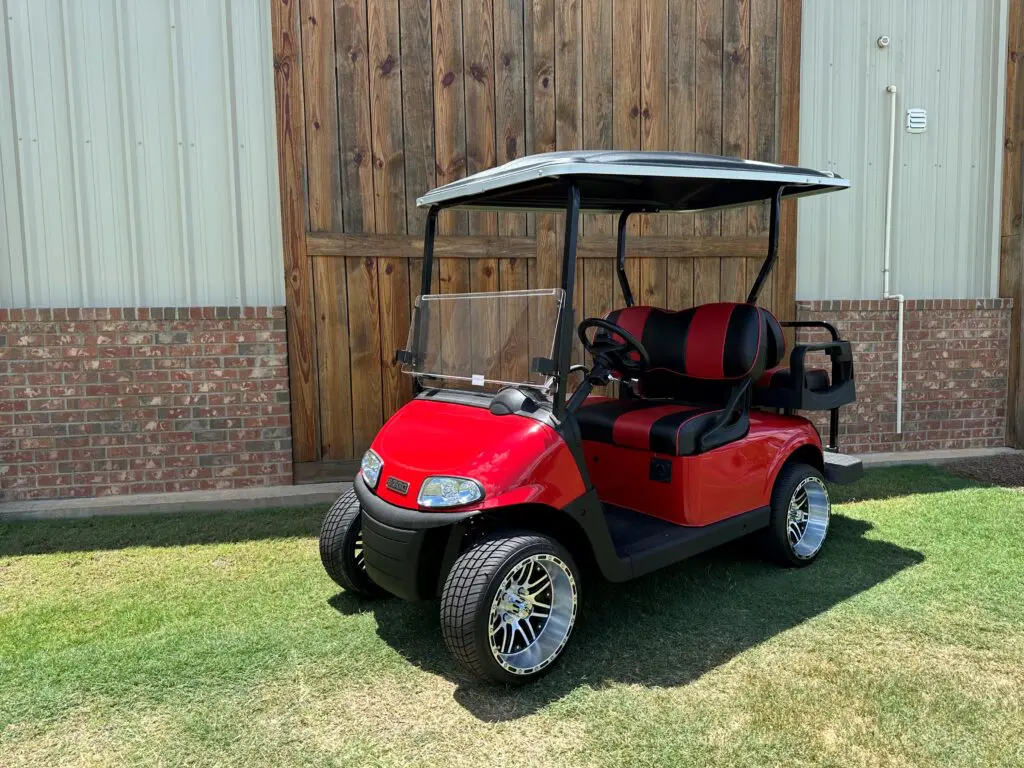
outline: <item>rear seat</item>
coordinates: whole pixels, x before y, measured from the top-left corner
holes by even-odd
[[[827,323],[807,322],[788,324],[798,327],[811,327],[827,330],[832,338],[829,342],[797,345],[790,357],[789,364],[772,367],[762,373],[754,383],[753,402],[754,406],[796,410],[832,410],[855,400],[853,376],[852,354],[849,342],[841,340],[836,329]],[[781,324],[771,313],[764,311],[767,334],[777,348],[781,360],[785,352],[785,342]],[[808,352],[820,352],[829,355],[832,365],[832,373],[820,367],[805,367],[804,362]]]

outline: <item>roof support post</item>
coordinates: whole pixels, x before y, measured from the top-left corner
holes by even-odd
[[[769,239],[768,252],[746,300],[747,304],[756,304],[759,295],[764,283],[774,267],[778,257],[779,236],[781,217],[781,201],[786,186],[779,186],[771,201]]]
[[[437,219],[440,206],[435,205],[429,208],[426,218],[423,245],[423,253],[422,276],[420,291],[421,296],[430,294],[432,286],[432,272]],[[413,335],[416,353],[421,353],[426,346],[429,319],[418,302],[413,311],[413,321],[415,328]],[[413,391],[415,395],[423,390],[423,386],[419,377],[413,377]]]
[[[575,182],[569,186],[566,212],[561,279],[561,286],[564,293],[563,304],[559,315],[556,342],[558,346],[558,378],[554,402],[554,413],[557,419],[564,418],[566,410],[566,393],[575,325],[573,314],[573,299],[576,269],[578,232],[581,194],[579,187]]]
[[[437,219],[440,206],[431,206],[428,211],[426,219],[423,246],[423,256],[421,290],[421,295],[427,295],[431,292],[432,280],[433,256]]]
[[[625,210],[620,213],[618,221],[617,236],[617,246],[616,267],[618,280],[622,291],[626,306],[631,308],[634,304],[634,300],[628,280],[625,268],[626,247],[626,227],[631,211]]]

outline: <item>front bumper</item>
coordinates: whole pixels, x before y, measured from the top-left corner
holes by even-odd
[[[363,552],[368,575],[378,585],[399,597],[408,600],[430,599],[437,596],[443,579],[459,551],[468,521],[480,511],[426,512],[399,507],[381,499],[367,487],[361,476],[357,475],[354,481],[354,489],[363,511]]]

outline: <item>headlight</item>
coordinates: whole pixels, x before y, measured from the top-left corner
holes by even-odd
[[[483,491],[480,485],[474,481],[464,478],[440,476],[429,477],[424,481],[418,496],[418,504],[425,507],[448,507],[469,504],[477,501],[483,498]]]
[[[383,461],[372,450],[368,450],[363,456],[361,464],[361,473],[364,481],[370,489],[374,489],[378,482],[383,465]]]

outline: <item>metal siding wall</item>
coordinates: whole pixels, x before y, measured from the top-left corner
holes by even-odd
[[[1,0],[0,51],[0,307],[109,306],[279,305],[285,302],[275,140],[269,4],[237,0],[165,0],[141,3],[128,0]]]
[[[885,195],[890,112],[888,84],[898,87],[891,257],[891,290],[915,298],[992,298],[998,269],[998,229],[993,214],[999,200],[1002,70],[1007,6],[1005,0],[964,3],[959,0],[868,0],[838,3],[831,0],[804,0],[801,76],[800,153],[803,165],[835,171],[852,179],[852,190],[799,203],[797,295],[799,299],[880,298],[882,290]],[[928,110],[928,128],[922,135],[905,132],[905,111],[912,106]],[[892,39],[887,49],[878,49],[875,40],[884,33]]]

